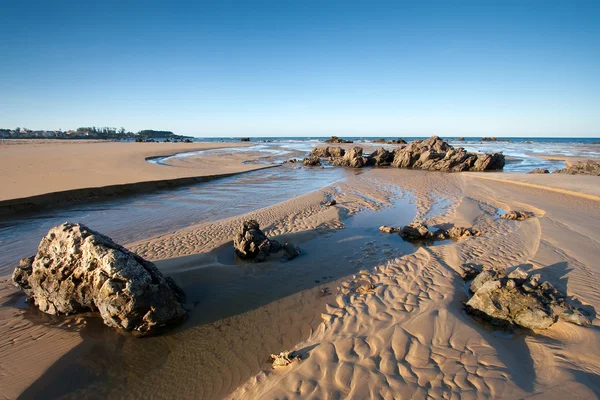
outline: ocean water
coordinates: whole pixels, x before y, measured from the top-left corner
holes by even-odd
[[[497,141],[482,141],[480,137],[466,138],[462,141],[455,137],[447,137],[446,139],[453,147],[463,147],[468,151],[481,153],[502,152],[506,157],[505,172],[526,173],[536,168],[547,169],[551,172],[566,167],[566,162],[559,160],[549,160],[540,156],[600,158],[600,138],[502,138]],[[324,142],[328,138],[322,137],[264,137],[250,139],[254,146],[228,150],[222,149],[183,153],[173,156],[148,161],[156,163],[166,163],[172,158],[192,156],[204,154],[218,154],[222,152],[258,152],[265,155],[258,162],[266,164],[275,163],[282,163],[288,159],[306,156],[314,146]],[[352,140],[357,146],[382,145],[373,142],[378,139],[393,140],[399,137],[353,137],[349,136],[342,138]],[[219,138],[197,138],[198,142],[226,142],[239,140],[239,138],[227,137]],[[426,139],[427,137],[404,138],[409,142],[418,139]],[[384,147],[398,147],[395,145],[384,145]]]

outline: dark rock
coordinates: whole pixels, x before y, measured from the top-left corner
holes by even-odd
[[[407,141],[403,139],[399,138],[401,139],[392,140],[387,143],[389,144],[407,144]]]
[[[345,140],[340,138],[336,136],[331,136],[330,139],[324,141],[327,143],[353,143],[353,141],[349,140]]]
[[[302,252],[300,248],[290,243],[286,243],[283,245],[283,249],[285,253],[283,257],[284,259],[288,260],[292,260],[301,254]]]
[[[113,242],[110,238],[79,224],[65,223],[51,229],[40,243],[37,254],[32,258],[22,260],[13,275],[14,283],[23,289],[41,311],[52,315],[71,314],[89,311],[98,311],[106,325],[120,329],[148,333],[159,327],[183,320],[187,313],[180,303],[185,294],[170,280],[165,279],[155,265]]]
[[[531,218],[535,216],[534,213],[525,211],[510,211],[506,213],[499,216],[503,219],[512,220],[525,220]]]
[[[250,142],[250,138],[246,137],[244,138],[240,138],[240,141],[245,142]]]
[[[532,329],[546,329],[555,323],[559,318],[569,322],[581,325],[591,325],[590,319],[582,312],[569,303],[564,295],[548,282],[540,283],[541,275],[535,274],[528,277],[526,273],[518,268],[508,275],[501,269],[488,268],[479,273],[471,282],[470,289],[473,295],[466,304],[467,312],[485,319],[496,325],[501,325],[513,328],[517,326]]]
[[[536,168],[531,171],[527,173],[530,174],[548,174],[549,172],[549,170],[548,169]]]
[[[461,141],[465,141],[465,138],[463,137],[461,137],[457,140]]]
[[[264,233],[260,229],[258,222],[254,220],[248,220],[243,223],[241,231],[237,233],[234,239],[234,248],[237,255],[241,258],[251,260],[255,262],[260,262],[265,260],[269,254],[281,250],[281,245],[277,241],[268,239]]]
[[[333,199],[325,203],[325,205],[326,207],[330,207],[336,205],[337,203],[335,199]]]

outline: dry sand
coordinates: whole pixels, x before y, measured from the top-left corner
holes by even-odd
[[[195,158],[191,162],[183,159],[173,161],[168,168],[147,162],[146,158],[172,155],[177,153],[231,147],[250,146],[251,144],[237,143],[143,143],[96,141],[54,140],[2,140],[0,145],[0,204],[30,202],[32,197],[63,192],[107,187],[124,186],[151,182],[155,183],[244,172],[265,166],[254,164],[241,164],[250,157],[247,153]],[[44,202],[60,200],[60,196],[50,195]]]
[[[72,319],[47,318],[21,305],[22,298],[6,279],[0,285],[0,395],[7,398],[45,396],[121,398],[126,393],[133,398],[269,399],[274,398],[478,398],[482,397],[521,398],[600,398],[600,324],[594,313],[600,306],[600,231],[600,211],[596,181],[570,176],[522,178],[511,174],[451,174],[391,169],[375,169],[353,175],[330,187],[246,215],[194,226],[127,246],[143,256],[158,261],[157,265],[184,288],[194,309],[189,322],[167,335],[138,341],[101,327],[92,328],[98,319]],[[464,284],[456,272],[460,264],[468,262],[537,271],[570,295],[594,317],[592,327],[581,327],[561,322],[544,331],[507,337],[463,314],[461,303],[467,299]],[[241,220],[256,218],[270,236],[297,243],[308,253],[287,264],[274,259],[258,266],[226,266],[223,258],[232,252],[229,243]],[[486,235],[432,247],[407,247],[390,236],[370,232],[380,225],[378,216],[385,215],[389,225],[403,224],[414,217],[432,223],[447,222],[484,229]],[[304,361],[273,371],[265,361],[270,353],[294,349],[303,353]],[[497,208],[534,211],[537,218],[520,222],[498,219]],[[357,295],[353,289],[357,283],[370,282],[376,286],[373,294]],[[328,208],[322,202],[334,196],[339,205]],[[352,224],[365,214],[359,225]]]

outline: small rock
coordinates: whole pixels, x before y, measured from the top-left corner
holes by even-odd
[[[278,354],[270,354],[270,360],[272,363],[273,368],[279,368],[287,366],[291,363],[301,361],[301,357],[293,352],[288,351],[284,351]]]

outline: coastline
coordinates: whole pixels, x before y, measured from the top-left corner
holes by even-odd
[[[600,396],[594,372],[600,368],[600,356],[589,351],[600,339],[598,318],[587,328],[560,323],[531,337],[522,333],[507,337],[463,314],[464,284],[457,273],[460,264],[471,262],[539,272],[590,310],[600,309],[597,259],[599,255],[597,178],[566,175],[542,176],[500,173],[446,173],[388,168],[357,171],[322,189],[248,213],[195,225],[125,245],[131,250],[152,261],[187,292],[192,313],[189,321],[166,335],[139,340],[108,330],[92,315],[54,318],[27,307],[7,276],[0,283],[0,385],[6,398],[31,397],[43,390],[50,396],[118,398],[126,389],[140,397],[169,396],[209,399],[224,398],[328,397],[428,396],[517,397],[570,395],[591,398]],[[307,253],[287,264],[273,258],[262,264],[240,264],[234,261],[230,241],[243,220],[256,219],[269,237],[298,244]],[[443,223],[477,227],[485,231],[485,236],[427,246],[413,246],[377,230],[380,224],[402,225],[414,218],[432,224]],[[300,351],[305,360],[281,370],[272,370],[266,361],[269,354],[291,349]],[[521,222],[499,220],[496,210],[531,210],[537,217]],[[372,282],[375,292],[364,297],[342,291],[358,282]],[[220,161],[198,156],[188,163],[204,165]],[[336,198],[336,207],[323,206],[329,198]]]

